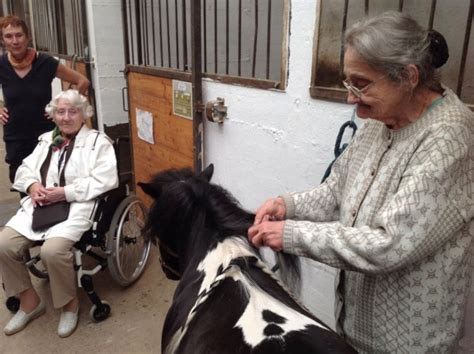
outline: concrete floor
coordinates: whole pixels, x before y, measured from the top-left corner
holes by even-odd
[[[8,337],[3,334],[3,328],[12,315],[4,305],[6,299],[4,292],[0,290],[0,354],[36,353],[161,353],[161,332],[165,314],[169,306],[176,283],[168,280],[163,274],[159,265],[157,248],[153,247],[150,255],[149,262],[142,277],[134,284],[126,289],[115,284],[107,270],[94,276],[95,288],[100,298],[109,302],[112,309],[111,316],[103,322],[97,323],[93,322],[89,316],[90,302],[82,289],[79,289],[80,307],[80,319],[78,327],[73,335],[62,340],[56,333],[59,317],[59,310],[55,310],[52,305],[48,282],[32,277],[34,286],[47,304],[47,310],[46,314],[32,321],[23,331]],[[4,155],[4,146],[1,140],[0,145],[0,222],[0,230],[17,209],[18,205],[18,195],[9,191],[10,187],[6,165],[3,161]],[[0,124],[0,136],[4,135]],[[86,266],[88,262],[84,259]]]

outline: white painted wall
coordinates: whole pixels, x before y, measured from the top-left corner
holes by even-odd
[[[97,121],[101,130],[103,125],[112,126],[118,124],[128,122],[128,113],[123,111],[122,104],[122,88],[126,85],[126,81],[122,72],[125,66],[124,58],[123,37],[121,7],[121,2],[114,0],[87,0],[88,28],[89,32],[90,54],[94,62],[92,76],[92,80],[95,91],[97,115]]]
[[[290,191],[304,190],[319,184],[329,163],[333,158],[333,150],[336,137],[341,124],[352,117],[352,106],[313,99],[309,95],[312,61],[313,35],[315,30],[318,1],[291,1],[291,27],[288,87],[285,92],[269,91],[221,84],[207,80],[203,83],[204,101],[213,100],[217,97],[223,97],[228,108],[228,119],[221,125],[209,122],[205,122],[205,163],[214,163],[215,167],[214,181],[228,189],[247,209],[254,210],[266,199]],[[304,303],[328,324],[334,325],[333,309],[334,299],[334,270],[311,261],[305,261],[303,275],[304,286],[303,299]]]

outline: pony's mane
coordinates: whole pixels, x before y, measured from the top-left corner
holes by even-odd
[[[223,188],[206,180],[202,177],[196,175],[189,169],[173,169],[157,174],[150,183],[158,193],[155,201],[152,206],[146,228],[147,234],[153,237],[170,233],[174,229],[173,234],[190,232],[194,229],[204,227],[208,230],[216,230],[216,236],[219,240],[235,235],[246,235],[248,228],[253,224],[254,214],[244,210],[233,196]]]

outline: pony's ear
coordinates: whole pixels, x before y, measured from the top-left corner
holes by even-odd
[[[158,190],[151,184],[149,183],[139,182],[136,184],[141,187],[144,192],[155,199],[157,199],[159,196],[161,191],[158,188]]]
[[[213,164],[211,163],[207,168],[203,170],[199,176],[199,177],[203,178],[209,182],[213,176],[214,168]]]

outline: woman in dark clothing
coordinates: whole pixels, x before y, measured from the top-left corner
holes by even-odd
[[[59,63],[57,59],[43,53],[37,53],[34,48],[27,47],[30,39],[27,24],[17,16],[9,15],[0,19],[0,38],[7,52],[0,57],[0,78],[4,99],[4,106],[0,113],[0,123],[4,125],[4,138],[6,149],[5,161],[9,164],[9,176],[12,183],[17,169],[21,164],[23,159],[31,153],[37,144],[38,137],[43,133],[54,129],[54,123],[45,116],[44,107],[52,100],[51,83],[55,77],[73,84],[81,94],[85,94],[90,84],[89,80],[81,74]]]

